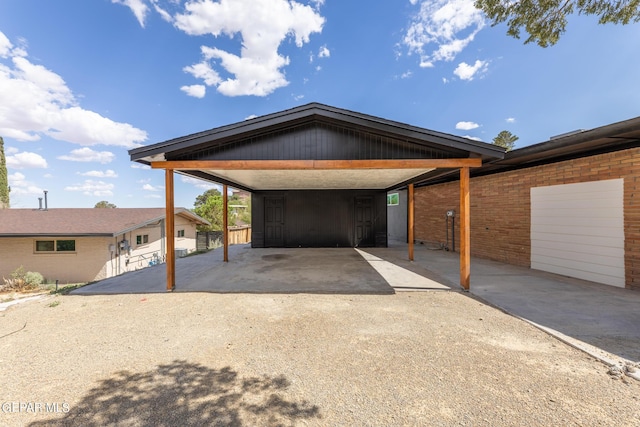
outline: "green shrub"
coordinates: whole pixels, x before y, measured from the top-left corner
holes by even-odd
[[[3,284],[0,285],[0,292],[7,291],[14,291],[23,292],[38,289],[44,280],[43,276],[39,273],[35,272],[26,272],[22,265],[13,272],[11,274],[9,279],[3,277]]]
[[[30,271],[25,273],[24,278],[25,281],[28,285],[37,287],[44,283],[44,278],[41,273],[35,272],[30,272]]]

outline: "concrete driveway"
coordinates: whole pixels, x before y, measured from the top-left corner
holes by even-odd
[[[399,291],[448,290],[459,291],[459,254],[416,246],[414,262],[408,262],[406,244],[398,243],[386,248],[251,249],[248,244],[230,246],[229,263],[223,263],[221,248],[205,254],[178,259],[176,263],[176,292],[389,294]],[[513,315],[521,318],[608,363],[615,363],[617,358],[640,362],[640,292],[621,289],[500,263],[473,258],[471,272],[471,294]],[[166,292],[166,270],[163,264],[98,282],[74,291],[76,295]]]
[[[232,245],[229,250],[229,263],[222,262],[223,251],[219,249],[203,254],[176,259],[176,292],[257,293],[326,293],[349,294],[394,294],[394,288],[449,289],[438,281],[428,278],[430,272],[415,265],[412,271],[371,255],[364,251],[351,248],[272,248],[251,249],[249,245]],[[100,281],[74,291],[76,295],[166,292],[166,266],[162,264]]]

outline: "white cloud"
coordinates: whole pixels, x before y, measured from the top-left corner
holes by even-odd
[[[192,85],[188,86],[182,86],[180,89],[188,95],[197,98],[202,98],[205,96],[206,92],[206,87],[203,85]]]
[[[478,128],[480,125],[474,122],[465,121],[461,121],[456,124],[455,128],[457,129],[464,130],[470,130]]]
[[[101,197],[106,196],[112,196],[113,194],[114,184],[108,183],[101,181],[89,180],[85,180],[84,183],[65,187],[64,190],[69,191],[81,191],[84,195],[93,196],[97,196]]]
[[[133,162],[129,165],[131,165],[131,168],[136,169],[151,170],[151,168],[149,165],[145,165],[140,163],[134,162]]]
[[[173,19],[170,13],[158,5],[158,0],[150,0],[156,12],[160,14],[161,18],[167,22],[172,23]]]
[[[464,62],[460,63],[454,71],[454,74],[463,80],[467,80],[471,81],[475,78],[477,74],[482,74],[486,72],[488,67],[488,62],[484,61],[476,60],[475,65],[470,65]]]
[[[463,137],[469,139],[476,141],[482,142],[482,139],[478,137],[466,135]]]
[[[414,73],[410,70],[405,72],[400,76],[402,80],[403,79],[410,78],[413,74]]]
[[[0,63],[0,135],[24,141],[35,141],[46,135],[55,139],[86,146],[101,144],[134,148],[147,139],[147,133],[126,123],[115,122],[94,112],[81,108],[72,92],[67,86],[63,78],[43,66],[31,63],[24,49],[13,47],[4,34],[0,32],[0,57],[9,59]]]
[[[450,83],[449,82],[449,80],[447,78],[443,77],[442,80],[444,84]]]
[[[118,174],[113,170],[100,171],[94,170],[95,171],[90,171],[82,173],[78,173],[79,175],[84,176],[88,176],[98,178],[117,178]]]
[[[145,26],[145,19],[147,14],[149,10],[148,6],[144,2],[144,0],[112,0],[112,3],[119,4],[129,7],[134,14],[140,25],[143,27]]]
[[[16,169],[39,168],[48,168],[47,161],[43,157],[36,153],[30,152],[20,152],[6,157],[6,164],[8,168]]]
[[[161,186],[154,186],[150,184],[144,184],[142,187],[142,189],[146,191],[150,191],[155,192],[160,191],[165,187]]]
[[[504,120],[508,123],[515,123],[516,121],[516,119],[512,117],[510,117]]]
[[[474,7],[474,0],[421,0],[420,9],[413,17],[403,40],[403,44],[407,47],[409,54],[419,54],[421,67],[433,67],[435,62],[442,61],[451,61],[474,39],[476,34],[484,27],[485,21],[482,12]],[[417,4],[417,0],[411,0],[411,4]]]
[[[5,154],[8,155],[14,154],[19,152],[19,149],[15,147],[11,147],[7,146],[6,148],[5,146]]]
[[[205,59],[204,61],[193,65],[184,67],[183,71],[187,72],[194,76],[195,78],[202,79],[207,86],[216,86],[222,82],[222,80],[217,72],[211,68],[210,64],[205,60],[210,59],[209,52],[211,49],[205,46],[201,46],[201,51]]]
[[[1,31],[0,33],[0,57],[7,57],[10,53],[13,47],[13,46],[8,38]]]
[[[190,184],[198,188],[206,190],[212,189],[217,188],[215,189],[220,189],[220,186],[215,184],[210,183],[210,182],[194,178],[185,176],[181,176],[181,180],[183,183]]]
[[[145,197],[143,198],[156,199],[160,199],[164,197],[162,195],[154,194],[147,194],[143,196]]]
[[[253,114],[252,114],[248,116],[243,120],[248,120],[258,117],[257,115]]]
[[[86,147],[82,147],[84,148],[74,150],[68,155],[59,156],[58,159],[63,160],[73,161],[80,162],[99,162],[105,164],[111,162],[116,156],[112,153],[107,151],[103,151],[99,152]]]
[[[330,57],[330,50],[324,44],[319,50],[318,57],[321,58],[326,58]]]
[[[26,180],[26,176],[22,173],[16,172],[8,175],[8,181],[11,188],[11,196],[19,195],[38,194],[42,194],[43,189],[30,182]]]
[[[211,35],[215,37],[226,36],[234,40],[239,35],[238,40],[241,44],[240,55],[229,52],[216,47],[202,47],[203,61],[184,69],[195,77],[205,79],[205,84],[216,87],[221,94],[228,96],[250,95],[265,96],[288,84],[282,69],[289,64],[289,58],[279,54],[278,50],[281,44],[290,37],[294,39],[296,46],[301,47],[308,42],[311,34],[321,32],[325,20],[311,6],[285,0],[202,0],[186,2],[184,12],[174,16],[174,26],[190,35]],[[230,76],[222,80],[211,64],[223,69]]]

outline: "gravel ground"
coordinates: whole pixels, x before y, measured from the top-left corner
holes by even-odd
[[[388,296],[332,295],[161,294],[100,296],[53,296],[13,306],[0,313],[0,426],[76,425],[81,426],[185,426],[189,425],[254,426],[304,425],[315,426],[640,426],[640,381],[611,378],[606,366],[529,325],[459,292],[403,292]]]

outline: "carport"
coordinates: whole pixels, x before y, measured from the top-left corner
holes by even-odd
[[[387,247],[386,195],[389,190],[408,188],[408,259],[413,261],[415,216],[413,194],[414,184],[436,170],[460,172],[460,286],[467,290],[470,285],[470,214],[469,169],[482,166],[484,161],[504,158],[504,149],[493,145],[312,102],[303,106],[151,145],[129,150],[131,160],[165,171],[166,202],[167,218],[173,218],[174,202],[174,172],[223,185],[224,217],[223,225],[226,230],[227,190],[229,186],[250,192],[252,196],[252,247]],[[167,254],[167,290],[174,290],[175,284],[174,223],[166,220]],[[224,241],[224,260],[228,261],[228,241]]]

